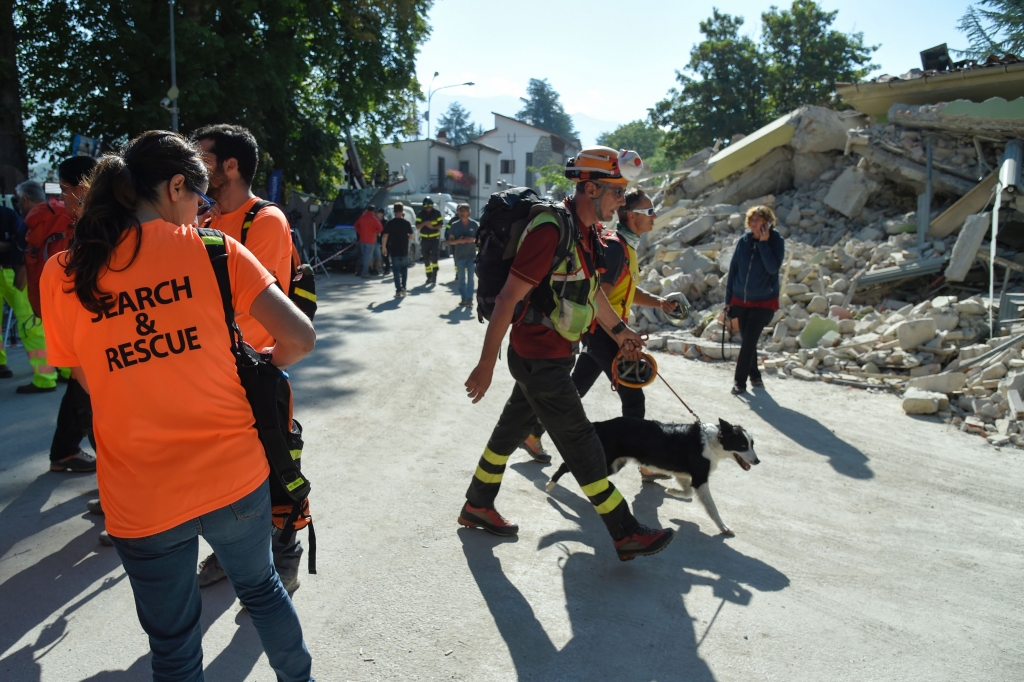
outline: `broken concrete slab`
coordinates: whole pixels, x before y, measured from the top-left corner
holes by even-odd
[[[795,113],[799,117],[795,131],[789,144],[796,152],[809,153],[839,151],[845,150],[849,130],[861,127],[868,123],[868,118],[856,112],[846,111],[842,112],[819,106],[808,105],[800,108]]]
[[[1009,416],[1013,419],[1019,419],[1024,418],[1024,402],[1018,390],[1010,390],[1006,396]]]
[[[1024,138],[1024,97],[1008,101],[1001,97],[994,97],[981,102],[964,100],[918,105],[895,104],[890,107],[888,114],[889,122],[911,128],[939,130],[946,132],[1000,138]]]
[[[872,193],[878,190],[879,185],[860,168],[847,168],[832,184],[823,201],[826,205],[849,218],[855,218],[860,215]]]
[[[909,184],[923,194],[927,179],[927,170],[925,166],[877,147],[870,145],[856,147],[856,153],[876,166],[886,178],[898,184]],[[932,175],[933,192],[962,197],[971,191],[978,184],[934,169]]]
[[[948,398],[942,393],[927,391],[916,388],[908,388],[904,395],[902,405],[903,409],[906,414],[933,414],[937,412],[941,409],[947,409],[949,404]]]
[[[813,182],[817,181],[824,172],[832,168],[834,158],[830,154],[818,152],[799,152],[794,154],[792,161],[793,165],[793,178],[794,186],[799,190],[807,190]],[[798,223],[799,215],[792,225]]]
[[[948,372],[948,373],[926,376],[922,376],[910,379],[907,384],[908,388],[912,388],[943,393],[948,394],[962,391],[966,383],[966,374],[962,372]]]
[[[729,178],[727,183],[711,192],[704,200],[704,204],[717,204],[721,203],[740,204],[746,200],[768,194],[776,194],[792,188],[793,174],[791,159],[793,152],[787,148],[779,147],[733,177]]]
[[[943,238],[962,227],[969,216],[983,210],[991,199],[993,190],[996,184],[997,178],[996,174],[991,174],[931,222],[927,237],[939,239]]]
[[[680,253],[680,255],[673,261],[673,265],[681,269],[684,274],[692,274],[698,271],[706,273],[714,269],[715,263],[691,246]]]
[[[698,240],[714,227],[716,220],[713,215],[704,215],[686,224],[671,234],[668,239],[677,240],[684,244],[691,244]]]
[[[904,350],[914,350],[918,347],[932,340],[935,336],[937,331],[935,319],[927,318],[922,319],[906,321],[900,324],[896,330],[900,348]]]
[[[835,320],[816,314],[811,316],[799,337],[799,342],[802,348],[812,348],[816,347],[823,336],[830,331],[834,331],[838,332],[838,325]]]
[[[965,279],[973,264],[991,223],[991,214],[987,213],[968,215],[955,243],[950,258],[949,264],[946,268],[944,274],[947,280],[954,282],[959,282]]]

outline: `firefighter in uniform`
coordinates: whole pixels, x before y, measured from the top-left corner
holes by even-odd
[[[443,216],[434,206],[432,199],[428,197],[423,200],[422,208],[417,217],[417,227],[420,232],[420,241],[423,260],[428,284],[436,284],[437,279],[440,236],[443,223]]]
[[[539,421],[548,429],[567,465],[609,531],[620,560],[657,553],[671,542],[674,531],[644,527],[635,519],[621,493],[609,480],[604,450],[570,377],[576,345],[584,333],[600,325],[629,359],[635,360],[643,346],[639,336],[624,323],[599,285],[604,253],[600,220],[610,220],[615,210],[623,205],[628,179],[639,175],[641,160],[636,153],[597,146],[585,149],[567,163],[564,176],[576,182],[575,194],[565,200],[565,211],[553,207],[539,212],[530,222],[520,240],[511,272],[497,298],[488,326],[479,363],[466,382],[467,394],[477,403],[489,388],[502,339],[511,324],[511,341],[506,354],[510,371],[516,382],[474,472],[458,522],[502,536],[517,535],[519,526],[499,515],[494,505],[509,457]],[[567,257],[552,265],[565,229],[571,236]],[[519,301],[528,301],[517,318],[516,311]]]

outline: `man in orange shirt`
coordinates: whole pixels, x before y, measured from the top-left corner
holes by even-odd
[[[250,189],[258,165],[259,147],[252,133],[240,125],[218,124],[201,128],[192,133],[192,139],[202,147],[209,176],[208,195],[217,202],[215,215],[205,226],[220,231],[242,243],[275,278],[285,293],[289,290],[293,248],[289,224],[283,212],[275,205],[260,200]],[[304,548],[293,533],[287,546],[277,542],[278,533],[275,527],[273,547],[275,565],[287,591],[291,594],[299,585],[298,569]],[[273,346],[276,341],[256,319],[240,310],[235,315],[244,340],[258,350]],[[214,583],[226,576],[215,554],[211,554],[199,566],[199,583],[201,588]]]

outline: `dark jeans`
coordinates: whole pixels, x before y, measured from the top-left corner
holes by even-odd
[[[742,343],[736,365],[734,380],[737,385],[745,388],[748,377],[752,380],[761,381],[761,376],[757,366],[757,355],[756,350],[760,335],[765,326],[769,324],[774,315],[774,311],[770,309],[739,306],[731,306],[730,311],[730,316],[739,320],[739,331],[742,337]]]
[[[57,424],[51,444],[50,459],[52,463],[79,453],[82,439],[87,436],[95,451],[96,446],[92,426],[92,413],[90,397],[74,378],[70,378],[57,415]]]
[[[572,358],[554,359],[535,359],[521,358],[510,345],[508,352],[508,366],[516,383],[482,456],[466,495],[468,503],[478,507],[493,507],[509,457],[530,433],[539,420],[548,431],[569,469],[597,511],[614,539],[618,539],[635,531],[638,525],[622,495],[607,478],[608,474],[603,448],[594,428],[586,415],[579,394],[569,374],[573,365]]]
[[[407,288],[407,281],[409,262],[408,256],[390,256],[396,291],[400,291]]]
[[[595,332],[584,337],[585,351],[578,358],[572,374],[572,380],[581,398],[584,397],[603,372],[611,380],[611,369],[613,361],[619,350],[617,342],[599,327]],[[641,418],[645,417],[645,397],[643,389],[619,386],[617,391],[622,405],[622,416]],[[531,433],[536,437],[541,437],[544,432],[543,426],[538,424]]]
[[[282,682],[306,682],[310,680],[311,658],[305,644],[297,614],[274,569],[271,558],[271,509],[269,487],[265,481],[255,491],[224,507],[152,536],[127,539],[111,537],[132,585],[139,620],[150,639],[154,682],[203,681],[200,614],[202,603],[195,572],[198,550],[198,535],[202,534],[214,549],[239,599],[249,612],[271,666]]]

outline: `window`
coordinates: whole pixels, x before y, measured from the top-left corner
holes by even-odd
[[[445,175],[445,157],[438,157],[437,162],[437,173],[438,183],[442,183]]]
[[[485,175],[484,184],[489,186],[491,184],[492,180],[491,176],[492,170],[491,164],[485,164],[484,169],[485,167]]]
[[[464,175],[468,175],[470,172],[470,163],[467,161],[459,161],[459,171]]]
[[[515,174],[515,160],[501,160],[500,165],[500,174]]]
[[[528,169],[534,165],[534,156],[533,152],[527,152],[525,161],[527,169],[525,179],[525,187],[532,187],[534,183],[534,174]]]

